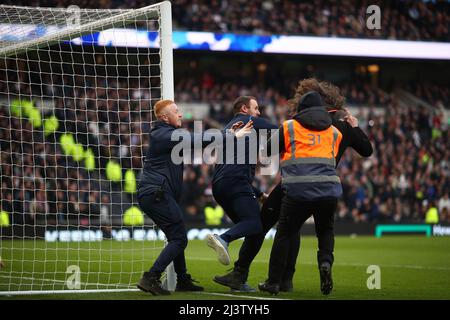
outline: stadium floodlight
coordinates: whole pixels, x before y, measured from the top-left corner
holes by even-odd
[[[1,187],[0,252],[4,266],[0,273],[0,294],[19,294],[73,292],[95,292],[136,290],[136,283],[157,256],[163,245],[163,235],[139,209],[136,197],[136,185],[142,166],[148,128],[152,122],[152,107],[157,100],[174,98],[173,71],[171,3],[164,2],[137,9],[119,10],[67,8],[49,8],[0,5],[0,183]],[[124,28],[143,31],[130,33],[126,41],[136,42],[132,37],[155,36],[156,48],[142,48],[83,45],[75,45],[82,37],[97,37],[100,31],[111,39]],[[166,273],[166,287],[172,291],[175,286],[175,275],[172,264]]]

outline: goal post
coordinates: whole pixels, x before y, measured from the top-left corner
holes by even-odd
[[[162,91],[162,98],[174,101],[174,83],[173,60],[172,35],[172,23],[171,4],[168,0],[161,4],[160,10],[161,14],[161,25],[160,40],[161,56],[165,58],[161,60],[161,82],[164,84],[161,89]],[[173,262],[169,264],[169,265],[166,271],[165,278],[163,282],[163,286],[170,291],[174,291],[176,287],[176,274],[174,268]]]
[[[131,291],[136,289],[136,283],[157,257],[165,242],[163,234],[139,208],[136,192],[148,138],[148,130],[153,121],[152,107],[159,99],[174,99],[171,2],[164,2],[137,9],[113,9],[47,8],[0,5],[0,211],[0,256],[4,265],[0,270],[0,295],[50,293]],[[170,290],[175,290],[176,276],[172,263],[166,271],[164,285]]]

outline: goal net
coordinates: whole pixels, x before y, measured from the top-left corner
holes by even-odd
[[[152,119],[152,107],[159,99],[173,99],[172,40],[171,9],[170,2],[165,2],[133,10],[105,10],[81,9],[75,6],[55,8],[0,6],[0,183],[1,187],[0,240],[0,294],[14,294],[54,292],[136,290],[136,284],[144,271],[148,270],[164,245],[164,236],[140,210],[136,192]],[[174,285],[174,274],[171,270],[167,275],[166,286],[171,290]]]

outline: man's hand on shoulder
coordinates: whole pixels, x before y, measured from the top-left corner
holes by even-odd
[[[348,123],[354,128],[359,126],[358,119],[352,115],[351,114],[348,110],[349,109],[345,109],[347,113],[347,114],[344,118],[344,120]]]
[[[233,133],[237,138],[240,138],[248,134],[252,131],[253,127],[253,121],[249,120],[245,126],[244,126],[242,121],[240,121],[234,124],[233,125],[231,129],[229,129],[229,132]]]

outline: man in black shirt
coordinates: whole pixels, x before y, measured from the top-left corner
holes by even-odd
[[[255,161],[258,154],[251,154],[251,149],[248,141],[245,145],[245,154],[240,154],[236,147],[233,151],[233,163],[227,163],[225,158],[222,163],[216,164],[213,179],[213,195],[217,203],[223,208],[226,213],[235,224],[226,232],[220,235],[210,234],[207,237],[207,244],[217,252],[219,261],[226,266],[230,263],[230,258],[228,252],[228,244],[233,241],[242,237],[252,236],[259,233],[263,230],[260,217],[260,207],[258,199],[263,200],[268,196],[252,185],[255,176],[256,162],[251,162],[252,156]],[[253,152],[258,152],[259,136],[260,130],[264,130],[277,129],[277,127],[264,118],[260,117],[259,107],[256,98],[251,96],[243,96],[236,99],[233,107],[235,114],[233,118],[225,127],[225,129],[231,128],[237,122],[247,123],[253,120],[253,128],[256,132],[257,141]],[[244,161],[238,162],[239,158]],[[225,155],[226,151],[222,153]]]

